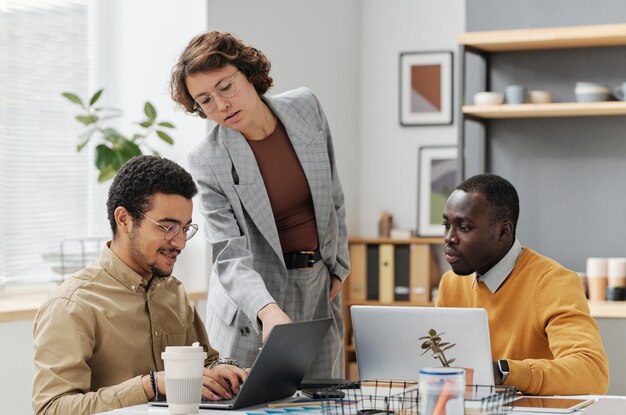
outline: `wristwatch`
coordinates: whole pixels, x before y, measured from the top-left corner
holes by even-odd
[[[237,367],[241,367],[240,366],[237,360],[230,358],[219,358],[219,359],[213,362],[209,367],[209,369],[213,369],[216,366],[221,364],[232,365]]]
[[[505,381],[508,376],[510,371],[508,363],[508,361],[504,359],[500,359],[502,360],[498,360],[498,366],[501,376],[501,384],[504,384]]]

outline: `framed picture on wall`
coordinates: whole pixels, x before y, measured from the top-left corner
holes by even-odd
[[[443,146],[439,147],[423,147],[419,148],[418,173],[418,208],[417,235],[422,236],[443,236],[442,213],[448,197],[456,186],[457,160],[458,151],[456,146]]]
[[[453,53],[449,51],[442,52],[405,52],[400,54],[400,122],[402,126],[453,124],[452,105],[453,93],[452,89],[453,65]]]

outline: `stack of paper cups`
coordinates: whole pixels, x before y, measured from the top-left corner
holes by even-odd
[[[592,301],[604,301],[608,279],[607,276],[607,272],[608,262],[606,258],[590,258],[587,258],[586,276],[589,294],[589,299]]]
[[[607,269],[608,285],[612,287],[626,287],[626,258],[608,258]]]

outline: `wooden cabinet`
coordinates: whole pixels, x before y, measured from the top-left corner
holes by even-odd
[[[437,287],[442,273],[434,250],[441,250],[442,238],[416,238],[405,240],[352,238],[349,242],[351,272],[342,289],[345,332],[346,376],[357,381],[356,359],[350,313],[350,306],[355,305],[404,305],[431,306],[433,302],[432,294],[433,288]]]

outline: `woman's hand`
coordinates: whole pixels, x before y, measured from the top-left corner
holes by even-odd
[[[246,379],[248,375],[248,370],[240,368],[236,366],[228,364],[220,364],[211,369],[204,368],[202,395],[210,400],[230,399],[239,392],[240,386]]]
[[[335,297],[339,294],[341,290],[342,282],[340,278],[332,274],[331,279],[331,283],[329,297],[329,301],[333,301]]]
[[[262,323],[262,342],[264,343],[275,325],[292,323],[292,321],[288,315],[275,303],[270,303],[263,307],[258,313],[258,317]]]

